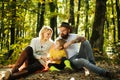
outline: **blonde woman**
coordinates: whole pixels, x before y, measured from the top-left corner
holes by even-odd
[[[39,33],[39,37],[35,38],[32,39],[30,45],[24,49],[16,62],[14,67],[11,72],[11,74],[8,70],[6,73],[4,79],[7,80],[11,80],[26,76],[39,70],[41,70],[42,71],[45,67],[47,59],[47,55],[50,49],[54,44],[52,40],[51,39],[51,38],[53,31],[50,27],[45,26],[43,27],[42,28]],[[25,68],[20,71],[19,69],[24,62],[25,64]]]

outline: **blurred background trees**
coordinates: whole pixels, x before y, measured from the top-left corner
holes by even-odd
[[[57,28],[60,24],[61,22],[65,21],[70,23],[73,27],[73,33],[76,33],[86,37],[90,42],[92,46],[94,52],[98,55],[102,55],[102,58],[106,56],[113,59],[116,61],[120,62],[120,0],[0,0],[0,64],[11,64],[15,62],[18,57],[20,53],[30,42],[33,37],[37,37],[40,29],[45,25],[52,27],[52,28],[54,32],[52,39],[54,40],[58,35]],[[107,56],[108,52],[112,57]]]

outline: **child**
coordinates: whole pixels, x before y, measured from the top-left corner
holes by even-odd
[[[50,71],[59,71],[64,69],[65,68],[72,69],[70,63],[71,62],[67,59],[67,55],[65,50],[63,46],[64,46],[64,44],[66,41],[62,39],[58,39],[57,41],[56,39],[55,45],[50,51],[49,53],[50,63],[48,63],[48,68],[49,66]]]

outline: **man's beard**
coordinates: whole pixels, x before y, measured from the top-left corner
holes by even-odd
[[[66,35],[62,35],[60,36],[64,39],[67,39],[69,35],[67,34]]]

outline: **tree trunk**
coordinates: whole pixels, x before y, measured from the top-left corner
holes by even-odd
[[[119,0],[116,0],[116,5],[117,17],[117,21],[118,33],[118,39],[120,42],[120,9],[119,2],[120,4]]]
[[[81,0],[78,0],[78,9],[77,20],[75,32],[78,33],[78,28],[79,22],[80,12],[79,14],[80,9],[81,5],[80,7],[81,3]]]
[[[16,0],[13,0],[12,3],[12,7],[11,5],[12,9],[12,22],[10,32],[11,30],[11,36],[10,45],[13,45],[15,41],[15,29],[16,25],[15,27],[16,23]],[[9,53],[7,58],[9,58],[12,54],[14,50],[15,49],[11,49],[10,48]]]
[[[113,29],[113,39],[114,39],[113,43],[117,42],[116,41],[116,32],[115,21],[114,16],[115,18],[114,13],[114,7],[113,0],[111,0],[112,8],[112,13],[113,17],[112,17]]]
[[[54,40],[56,38],[55,31],[56,33],[57,23],[57,15],[55,13],[56,6],[54,2],[52,1],[53,2],[49,2],[50,10],[51,14],[52,14],[54,15],[51,15],[50,20],[50,26],[53,30],[53,34],[52,39]]]
[[[100,50],[101,51],[103,51],[103,46],[104,38],[103,33],[104,35],[104,25],[105,19],[106,5],[106,0],[96,0],[96,5],[95,16],[92,30],[92,35],[90,41],[93,48],[96,48]]]
[[[70,17],[68,21],[74,27],[75,26],[75,20],[74,20],[74,0],[70,0]],[[76,30],[74,29],[74,30]],[[74,31],[74,32],[76,32]]]
[[[88,0],[85,0],[85,13],[86,17],[85,22],[85,35],[87,38],[88,40],[89,38],[89,31],[88,20],[88,16],[89,4]]]
[[[3,44],[4,32],[4,20],[3,22],[4,18],[4,2],[2,0],[2,13],[1,20],[0,33],[0,42],[2,42],[1,45],[1,52],[2,50]]]
[[[38,4],[38,8],[37,21],[37,25],[36,32],[37,32],[36,34],[38,37],[39,33],[40,30],[44,24],[44,19],[45,7],[45,3],[39,3]],[[43,1],[45,2],[45,0]]]

